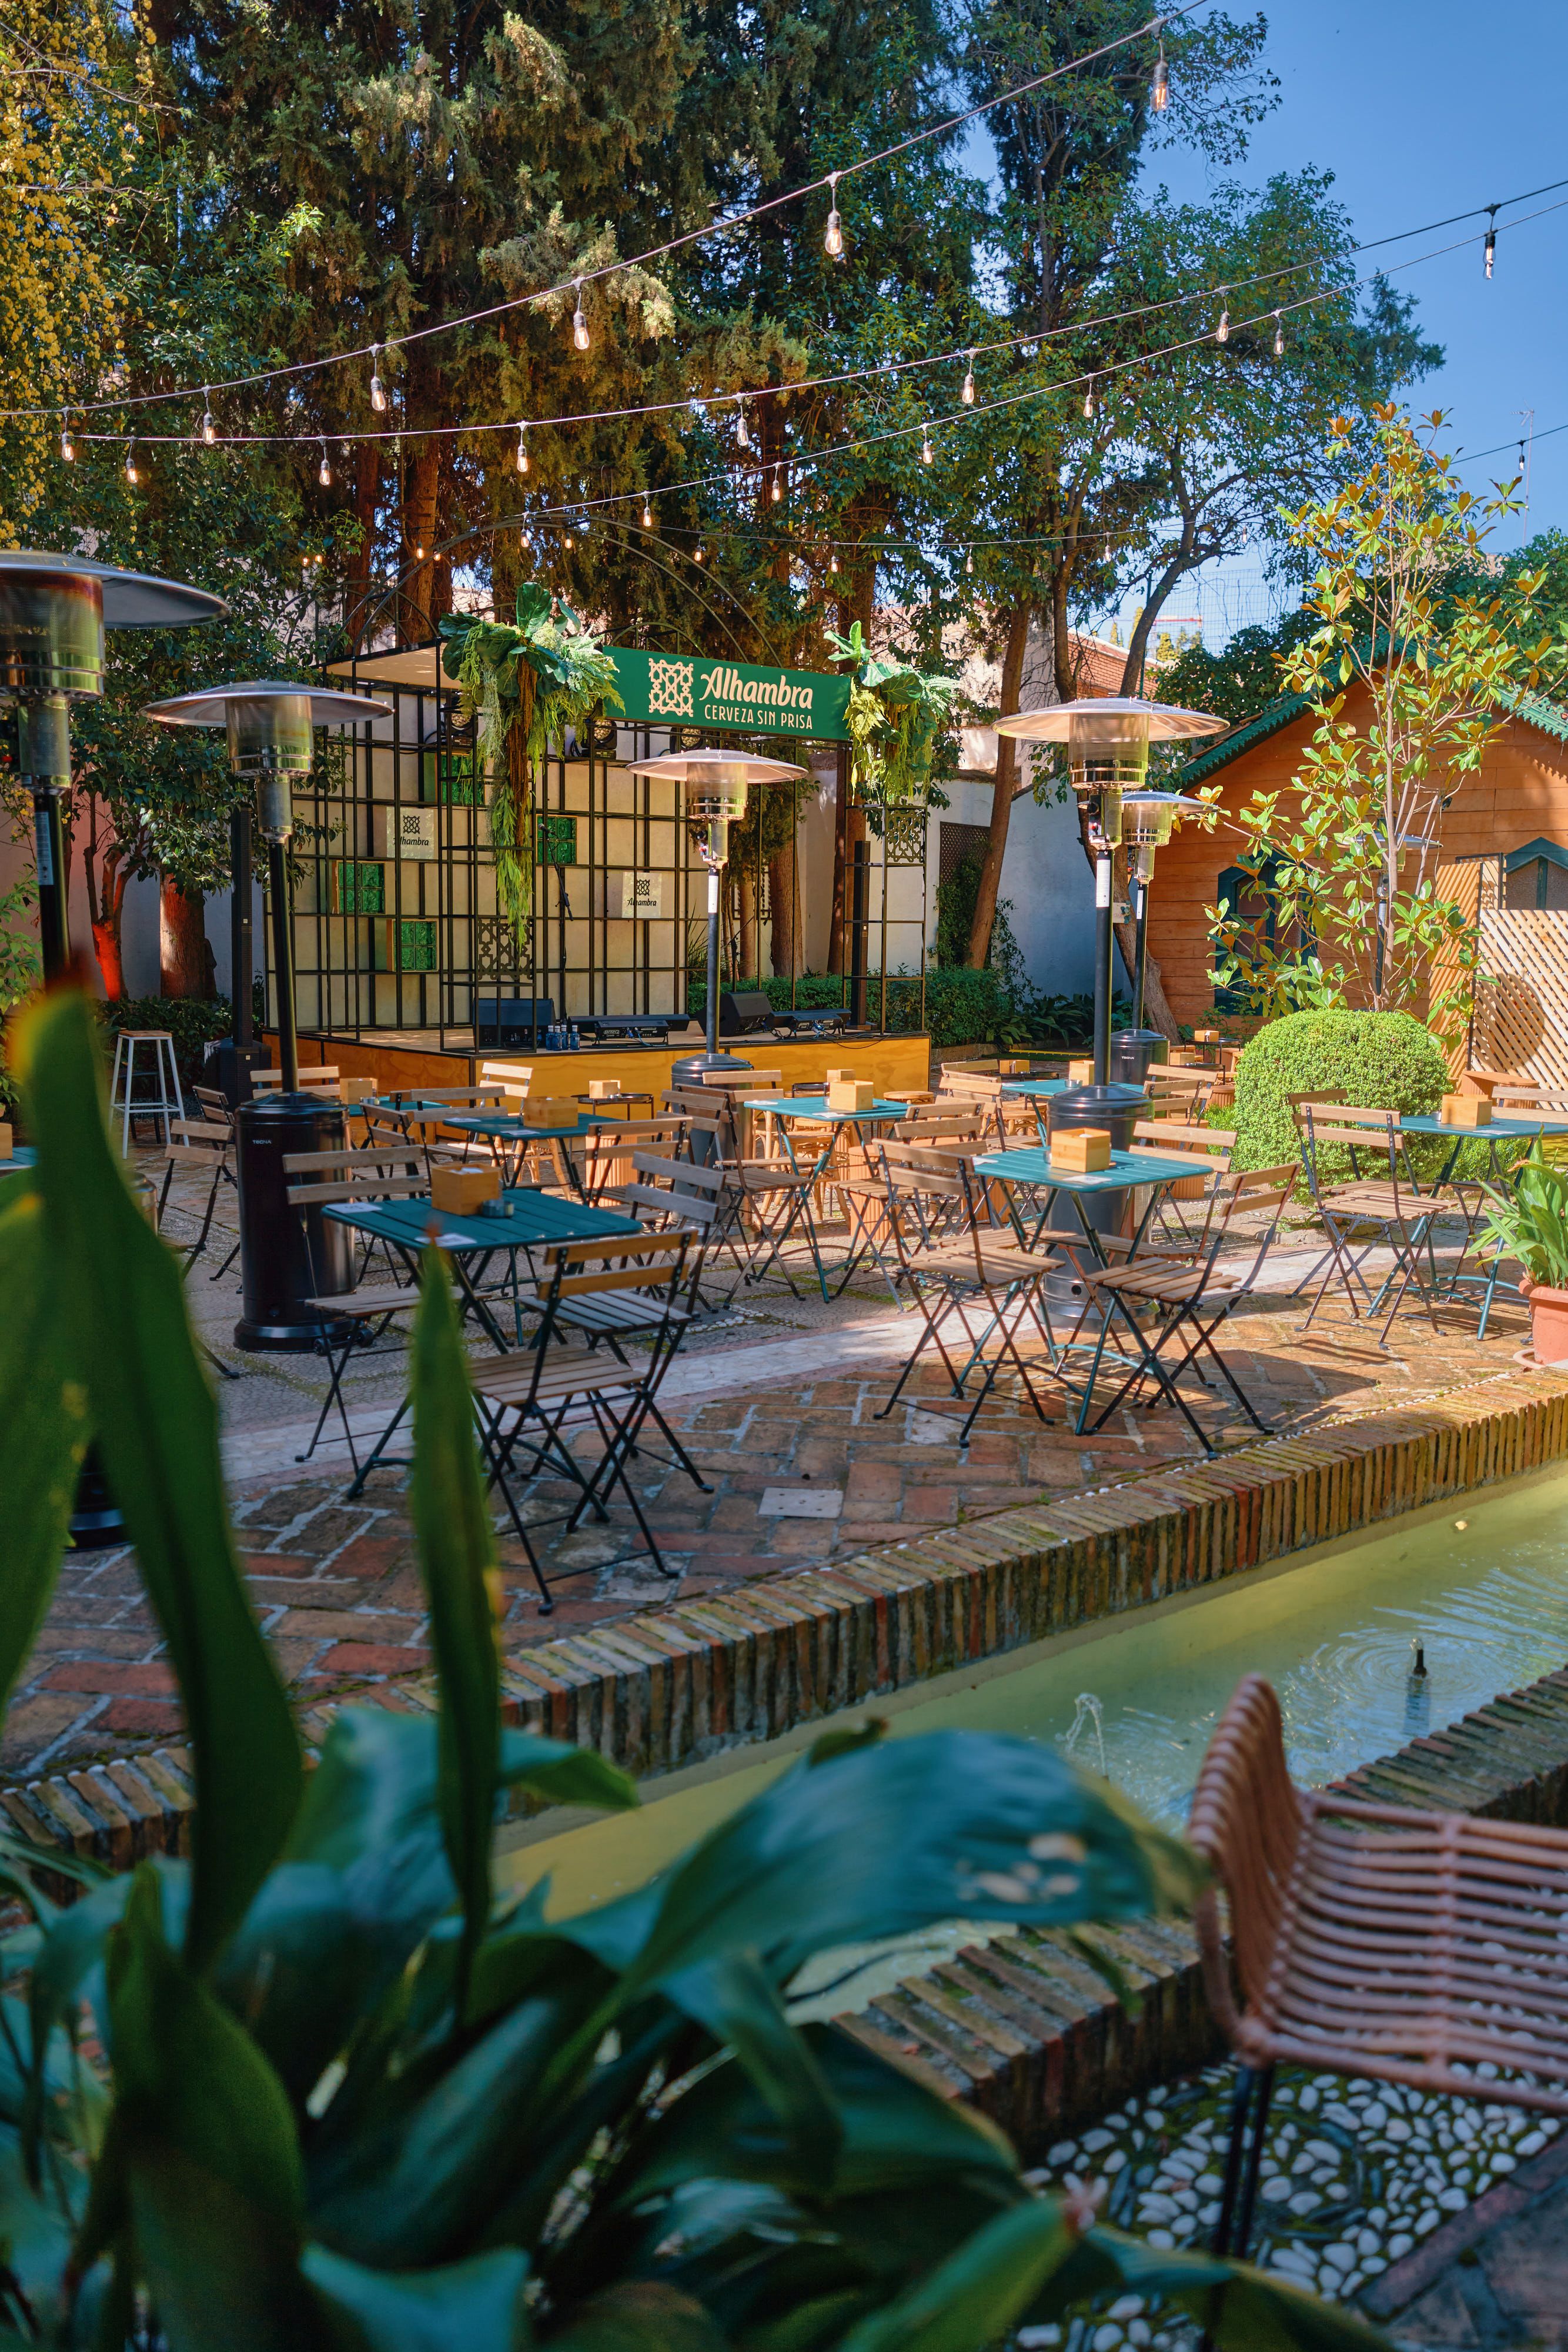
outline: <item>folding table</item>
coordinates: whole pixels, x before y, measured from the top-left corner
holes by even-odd
[[[743,1099],[743,1108],[775,1121],[793,1173],[809,1177],[800,1199],[806,1204],[843,1141],[843,1130],[854,1127],[863,1150],[866,1129],[905,1119],[909,1115],[908,1102],[879,1098],[865,1111],[831,1110],[824,1097],[765,1097]],[[795,1153],[789,1126],[798,1119],[831,1129],[810,1170],[802,1170]],[[807,1232],[824,1302],[830,1298],[826,1275],[809,1204],[805,1210]],[[836,1295],[841,1294],[862,1253],[853,1250]],[[790,1226],[787,1223],[779,1244],[779,1247]]]
[[[1490,1180],[1500,1184],[1508,1180],[1498,1163],[1498,1146],[1509,1142],[1522,1143],[1552,1134],[1568,1134],[1568,1114],[1525,1112],[1493,1118],[1481,1127],[1456,1129],[1430,1114],[1400,1115],[1399,1130],[1402,1139],[1413,1135],[1450,1137],[1453,1146],[1433,1184],[1434,1192],[1449,1183],[1463,1143],[1480,1140],[1488,1142]],[[1511,1297],[1521,1297],[1518,1285],[1499,1280],[1501,1255],[1494,1258],[1490,1269],[1466,1273],[1463,1261],[1473,1234],[1472,1221],[1467,1212],[1465,1243],[1458,1265],[1447,1277],[1447,1297],[1452,1300],[1460,1285],[1480,1285],[1482,1297],[1477,1338],[1484,1339],[1493,1299],[1500,1289]]]
[[[505,1185],[509,1188],[517,1186],[528,1150],[531,1144],[549,1141],[553,1145],[589,1134],[602,1127],[622,1124],[614,1113],[581,1113],[575,1122],[538,1126],[504,1114],[459,1113],[445,1119],[443,1124],[492,1142],[502,1160]],[[582,1198],[580,1178],[570,1153],[557,1150],[553,1155],[571,1189]],[[507,1157],[504,1146],[516,1146],[515,1152]]]
[[[521,1317],[517,1293],[517,1255],[570,1242],[641,1234],[639,1221],[529,1188],[504,1193],[511,1213],[504,1216],[444,1214],[422,1199],[327,1204],[320,1213],[383,1240],[414,1273],[420,1254],[433,1243],[449,1255],[463,1297],[499,1352],[521,1340]],[[507,1343],[477,1287],[492,1255],[508,1254],[515,1329],[514,1343]],[[409,1408],[405,1397],[344,1497],[357,1496]]]

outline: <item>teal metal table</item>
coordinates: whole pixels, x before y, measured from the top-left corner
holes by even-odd
[[[864,1129],[907,1119],[911,1111],[907,1102],[879,1098],[865,1111],[831,1110],[824,1097],[768,1097],[742,1099],[743,1107],[755,1115],[764,1114],[778,1122],[792,1173],[809,1178],[799,1195],[823,1301],[841,1294],[863,1254],[852,1249],[836,1291],[831,1295],[810,1201],[815,1185],[828,1171],[830,1162],[841,1143],[844,1130],[853,1126],[864,1145]],[[789,1131],[789,1123],[800,1119],[831,1129],[809,1171],[801,1170]]]

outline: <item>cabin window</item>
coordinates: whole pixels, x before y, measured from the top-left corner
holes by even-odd
[[[1256,872],[1236,865],[1225,870],[1217,877],[1215,905],[1227,910],[1228,919],[1249,926],[1258,947],[1272,950],[1278,942],[1280,903],[1275,879],[1282,862],[1270,856]],[[1243,1013],[1250,1009],[1247,992],[1241,987],[1216,985],[1215,1006],[1220,1012]],[[1217,935],[1210,934],[1217,962],[1223,952],[1233,956],[1246,969],[1257,970],[1259,958],[1249,953],[1246,935],[1224,950]]]
[[[1547,839],[1540,838],[1505,856],[1504,905],[1510,909],[1568,909],[1568,849]]]

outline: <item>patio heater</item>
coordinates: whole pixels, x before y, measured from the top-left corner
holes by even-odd
[[[673,1082],[701,1084],[705,1076],[746,1070],[753,1065],[718,1050],[717,1014],[719,989],[721,875],[728,856],[729,827],[745,816],[749,787],[790,780],[807,772],[800,766],[772,759],[718,749],[701,749],[688,752],[673,752],[632,764],[629,772],[678,782],[684,788],[685,814],[707,874],[707,965],[705,1053],[685,1058],[672,1068]]]
[[[1147,790],[1123,795],[1124,844],[1131,857],[1134,899],[1135,941],[1132,1027],[1112,1036],[1112,1053],[1121,1076],[1143,1083],[1155,1053],[1167,1043],[1162,1033],[1144,1027],[1147,947],[1148,902],[1157,849],[1166,845],[1182,818],[1207,814],[1207,803],[1177,794]]]
[[[227,612],[224,600],[201,590],[57,552],[12,550],[0,551],[0,693],[16,701],[18,772],[33,800],[42,965],[47,982],[69,965],[68,877],[64,854],[63,805],[70,786],[69,701],[102,695],[105,628],[172,628],[209,621]],[[122,1535],[123,1522],[103,1482],[95,1447],[83,1462],[69,1532],[72,1546],[89,1549]]]
[[[1115,1149],[1125,1149],[1145,1098],[1141,1084],[1112,1083],[1110,1073],[1113,958],[1113,858],[1125,836],[1124,811],[1126,796],[1145,791],[1150,742],[1187,740],[1224,731],[1228,722],[1207,714],[1128,698],[1112,697],[1078,700],[1000,718],[997,732],[1022,740],[1063,742],[1068,746],[1070,782],[1085,811],[1089,842],[1095,859],[1095,908],[1093,1083],[1067,1089],[1051,1100],[1051,1126],[1107,1126]]]
[[[290,884],[286,847],[293,829],[292,782],[312,765],[314,725],[352,725],[391,714],[386,701],[265,680],[211,688],[151,705],[144,715],[165,726],[226,728],[231,771],[256,789],[260,830],[267,843],[281,1081],[278,1092],[242,1103],[235,1114],[244,1309],[234,1336],[236,1346],[249,1351],[310,1351],[322,1340],[321,1319],[306,1303],[313,1296],[346,1291],[352,1281],[349,1228],[312,1209],[302,1218],[288,1203],[284,1156],[347,1148],[343,1108],[299,1090]]]

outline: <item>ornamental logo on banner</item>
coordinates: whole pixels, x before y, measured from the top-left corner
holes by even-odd
[[[650,657],[648,700],[651,714],[681,718],[694,717],[693,688],[694,662],[690,659]]]

